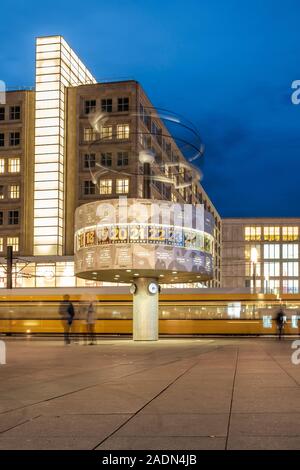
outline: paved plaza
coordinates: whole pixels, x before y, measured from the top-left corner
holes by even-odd
[[[0,449],[170,449],[300,449],[300,367],[291,363],[292,339],[285,339],[281,342],[273,338],[205,339],[163,339],[156,343],[134,343],[128,339],[99,339],[97,345],[72,344],[67,346],[57,339],[7,339],[7,364],[0,367]]]

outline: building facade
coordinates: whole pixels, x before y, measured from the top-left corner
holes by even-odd
[[[250,287],[252,291],[258,293],[293,294],[299,293],[299,245],[300,219],[296,218],[224,218],[222,222],[222,287],[230,289]]]
[[[0,270],[0,286],[6,286],[5,263],[6,246],[12,245],[15,259],[13,285],[19,287],[98,286],[97,282],[75,278],[73,261],[74,247],[74,214],[77,207],[87,202],[117,198],[121,196],[140,199],[144,194],[144,179],[139,154],[143,151],[150,151],[155,157],[156,164],[151,167],[151,176],[165,174],[178,184],[171,185],[154,178],[150,186],[150,198],[190,204],[201,204],[213,215],[215,223],[214,244],[214,279],[206,284],[212,287],[221,287],[221,219],[199,181],[184,185],[188,180],[185,157],[147,96],[138,82],[131,80],[106,83],[98,83],[93,76],[62,37],[52,37],[36,38],[36,82],[34,91],[25,90],[6,93],[6,104],[0,106],[0,252],[2,256]],[[100,126],[94,125],[98,118],[102,119]],[[163,163],[172,162],[170,166]]]

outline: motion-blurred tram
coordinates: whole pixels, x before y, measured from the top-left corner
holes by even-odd
[[[285,327],[285,335],[298,335],[300,326],[300,295],[283,295],[280,299],[275,295],[228,293],[204,293],[194,289],[166,289],[161,292],[159,304],[159,335],[272,335],[276,334],[276,317],[279,307],[283,308],[286,320]],[[0,294],[0,334],[7,335],[24,334],[37,335],[55,335],[63,333],[63,326],[59,312],[59,307],[65,293],[64,289],[23,289],[3,290]],[[125,287],[101,288],[94,289],[78,288],[69,289],[68,293],[75,309],[75,316],[72,333],[77,334],[84,334],[86,330],[86,310],[88,302],[93,298],[96,309],[96,321],[95,330],[98,335],[132,335],[132,297]]]

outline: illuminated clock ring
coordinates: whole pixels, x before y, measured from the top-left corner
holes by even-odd
[[[146,114],[149,118],[154,117],[174,123],[189,131],[197,140],[197,142],[192,142],[177,136],[160,133],[159,135],[149,128],[144,132],[131,132],[131,135],[140,135],[151,136],[156,140],[164,138],[166,140],[174,140],[179,150],[184,153],[179,144],[182,144],[184,148],[192,150],[192,156],[188,157],[186,162],[177,162],[172,160],[164,162],[155,161],[156,155],[153,153],[154,160],[152,165],[158,170],[146,178],[174,186],[175,189],[181,189],[190,187],[202,179],[202,174],[200,170],[191,163],[202,156],[204,153],[204,146],[197,130],[189,121],[183,122],[181,117],[167,110],[148,107],[143,107],[144,111],[150,109],[150,114]],[[94,184],[98,185],[98,180],[108,173],[115,173],[127,176],[141,176],[143,172],[129,172],[122,168],[116,170],[106,166],[97,161],[96,165],[97,169],[91,167],[88,160],[91,177]],[[108,121],[110,117],[109,113],[95,113],[90,116],[90,123],[93,129],[99,134],[101,134],[101,127]],[[111,138],[104,137],[93,141],[89,147],[89,151],[96,145],[111,142]],[[140,152],[139,157],[140,162],[142,153],[150,153],[154,150],[153,149]],[[124,151],[124,142],[117,144],[117,147]],[[141,113],[131,113],[131,116],[139,116],[142,120],[143,116]],[[184,169],[184,181],[179,182],[179,178],[183,176],[182,169]],[[169,171],[170,167],[174,170]]]

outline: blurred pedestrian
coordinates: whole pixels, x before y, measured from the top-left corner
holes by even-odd
[[[88,344],[91,345],[97,344],[95,342],[95,307],[93,301],[91,301],[88,306],[87,309],[86,323],[87,325],[87,338],[89,342]]]
[[[278,339],[281,340],[284,332],[285,318],[284,313],[281,307],[278,313],[277,312],[276,322],[278,333]]]
[[[64,341],[67,346],[71,343],[71,338],[70,340],[72,326],[75,314],[73,305],[70,299],[69,295],[64,295],[63,300],[60,305],[59,313],[60,313],[64,330]]]

